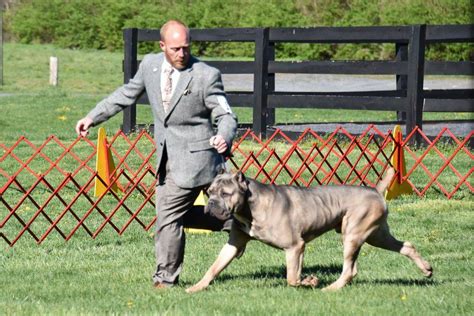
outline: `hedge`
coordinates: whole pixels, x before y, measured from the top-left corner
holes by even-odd
[[[246,27],[292,27],[337,26],[401,25],[414,24],[463,24],[472,23],[473,2],[469,0],[281,0],[236,0],[232,1],[212,0],[77,0],[70,1],[59,0],[18,0],[5,14],[5,27],[14,40],[24,43],[52,43],[61,47],[72,48],[106,49],[112,51],[121,50],[123,46],[122,29],[127,27],[158,28],[171,17],[181,19],[193,28]],[[282,44],[277,46],[277,58],[286,59],[381,59],[394,58],[394,45],[364,45]],[[252,57],[252,44],[232,44],[196,43],[192,51],[199,56]],[[474,60],[473,44],[441,44],[428,48],[427,58],[433,60]],[[157,45],[141,45],[140,53],[158,49]]]

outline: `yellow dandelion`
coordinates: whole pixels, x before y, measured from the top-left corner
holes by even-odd
[[[400,297],[401,300],[403,301],[407,300],[407,294],[403,291],[402,295]]]
[[[64,115],[60,115],[62,116],[58,116],[57,119],[63,121],[67,120],[67,117]]]
[[[130,308],[132,308],[134,304],[133,301],[128,301],[127,303],[127,307]]]
[[[31,210],[32,209],[28,206],[23,207],[25,208],[20,209],[21,212],[27,212]]]

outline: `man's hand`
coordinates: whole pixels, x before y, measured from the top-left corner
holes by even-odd
[[[84,137],[88,135],[88,130],[91,126],[93,123],[92,119],[86,116],[87,117],[85,117],[77,122],[75,129],[78,136],[82,136]]]
[[[216,135],[210,138],[210,145],[215,148],[218,152],[218,153],[222,154],[226,152],[228,148],[228,146],[224,138],[220,135]]]

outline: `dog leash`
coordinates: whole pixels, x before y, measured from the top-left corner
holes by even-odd
[[[218,166],[218,173],[222,173],[221,172],[225,173],[230,172],[230,168],[229,168],[227,163],[226,162],[225,156],[223,154],[219,154],[220,160],[220,162]]]

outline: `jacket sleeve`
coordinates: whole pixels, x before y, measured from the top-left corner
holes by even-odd
[[[145,63],[145,58],[140,65],[138,70],[134,77],[130,81],[119,88],[107,97],[97,104],[95,108],[90,111],[87,116],[93,120],[93,124],[97,125],[107,120],[125,108],[135,103],[138,97],[144,90],[143,70],[143,66]]]
[[[205,93],[205,105],[212,111],[211,115],[217,123],[217,134],[223,136],[230,148],[234,137],[235,137],[237,129],[237,118],[231,109],[227,101],[220,73],[216,68],[210,68],[214,71],[209,75],[209,79]]]

